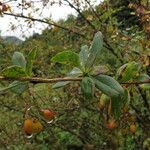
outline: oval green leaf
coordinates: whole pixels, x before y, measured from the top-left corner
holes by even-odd
[[[96,76],[94,79],[95,84],[97,88],[105,94],[111,97],[116,97],[124,93],[124,89],[122,87],[116,80],[109,76],[105,75],[98,75],[100,76]]]
[[[19,52],[15,52],[13,55],[12,59],[13,65],[19,66],[23,68],[27,67],[26,66],[26,62],[25,58],[23,54]]]
[[[55,55],[51,60],[56,63],[57,62],[63,64],[65,64],[73,66],[79,66],[79,55],[77,53],[69,51],[64,51],[62,52],[61,52]]]
[[[93,98],[94,94],[94,89],[95,85],[93,80],[89,77],[84,77],[82,80],[81,85],[81,89],[85,97],[89,99]]]

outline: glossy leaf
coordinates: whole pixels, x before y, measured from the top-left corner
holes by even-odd
[[[63,64],[65,64],[73,66],[79,66],[79,55],[77,53],[70,51],[64,51],[62,52],[61,52],[57,54],[51,59],[53,62],[57,62]]]

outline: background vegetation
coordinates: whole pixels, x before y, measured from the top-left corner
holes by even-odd
[[[45,19],[42,20],[52,27],[44,30],[41,35],[35,34],[19,44],[17,44],[0,39],[0,66],[1,76],[4,69],[12,64],[12,57],[15,51],[23,53],[27,61],[30,52],[37,52],[33,67],[33,77],[51,78],[64,77],[74,66],[74,64],[55,62],[51,59],[59,52],[68,51],[79,53],[83,45],[91,45],[94,36],[99,30],[103,35],[103,47],[101,52],[94,67],[97,74],[106,74],[117,80],[128,93],[128,101],[123,105],[120,116],[116,119],[112,111],[111,99],[96,89],[92,99],[85,98],[81,92],[80,81],[74,82],[59,89],[53,89],[53,84],[32,82],[28,86],[25,91],[21,90],[22,86],[16,89],[12,88],[6,88],[11,81],[0,80],[0,149],[28,150],[45,150],[54,149],[63,150],[67,149],[73,150],[77,149],[96,150],[104,149],[105,150],[137,150],[150,150],[150,76],[150,12],[150,5],[148,0],[114,0],[106,0],[94,7],[89,0],[84,1],[82,9],[80,1],[72,1],[64,0],[68,5],[78,13],[77,17],[70,15],[66,20],[62,20],[55,22]],[[33,134],[31,138],[28,139],[23,127],[24,123],[28,118],[34,118],[38,119],[42,126],[42,131]],[[9,15],[23,18],[30,20],[31,24],[36,21],[43,22],[32,17],[7,12],[8,8],[0,11],[2,16]],[[56,113],[55,117],[51,123],[47,123],[41,110],[48,110]],[[116,100],[115,105],[118,109],[119,100]],[[61,5],[65,2],[60,0]]]

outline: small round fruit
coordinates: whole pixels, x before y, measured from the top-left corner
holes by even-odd
[[[113,129],[117,127],[116,120],[114,119],[112,119],[108,121],[107,128],[109,129]]]
[[[36,119],[33,120],[33,126],[32,124],[33,131],[34,133],[38,133],[42,131],[43,129],[43,127],[40,121]]]
[[[130,127],[130,132],[134,134],[135,134],[137,130],[137,126],[135,124],[131,124]]]
[[[28,135],[31,135],[33,132],[33,120],[31,119],[27,119],[24,121],[23,128],[24,132]]]
[[[44,118],[47,120],[49,120],[49,121],[54,119],[56,115],[56,113],[47,109],[43,109],[45,110],[42,110]]]

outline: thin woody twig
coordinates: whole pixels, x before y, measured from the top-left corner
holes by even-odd
[[[39,22],[44,23],[49,25],[54,26],[67,31],[78,35],[82,37],[86,38],[85,35],[82,34],[72,29],[67,28],[56,23],[48,21],[48,20],[34,18],[23,15],[16,14],[10,13],[3,13],[4,15],[16,17],[25,19],[29,19],[30,20]]]
[[[9,81],[13,80],[12,81],[16,80],[23,81],[27,81],[35,83],[53,83],[61,81],[80,81],[83,79],[81,78],[55,78],[51,79],[47,78],[33,77],[8,77],[0,76],[0,81],[3,80],[11,80]]]
[[[66,78],[51,78],[53,79],[48,78],[32,77],[10,77],[0,76],[0,81],[4,80],[8,81],[12,81],[16,80],[21,81],[28,81],[32,83],[53,83],[63,81],[80,81],[82,80],[81,76],[80,78],[70,78],[72,77],[68,78],[70,77]],[[129,84],[127,85],[133,84],[137,85],[142,84],[146,84],[150,83],[150,79],[148,79],[144,81],[137,81],[123,82],[119,84]]]
[[[135,81],[125,82],[120,83],[122,84],[133,84],[137,85],[142,84],[146,84],[150,83],[150,79],[146,79],[148,80],[140,81]]]

